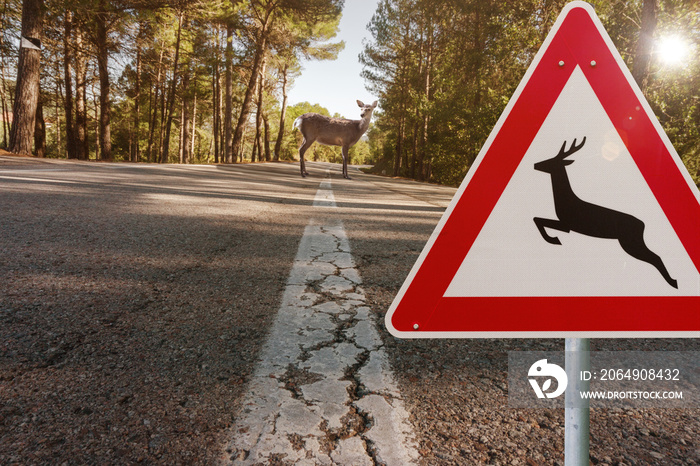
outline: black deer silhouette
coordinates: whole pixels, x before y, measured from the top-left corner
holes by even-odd
[[[560,239],[549,235],[545,229],[547,228],[567,233],[573,231],[590,237],[617,239],[623,250],[632,257],[650,264],[658,270],[669,285],[677,289],[677,281],[671,277],[660,257],[649,249],[645,243],[643,237],[645,226],[644,222],[631,215],[580,200],[572,190],[565,166],[574,163],[568,157],[582,148],[586,140],[585,136],[577,147],[575,139],[567,151],[565,141],[556,157],[536,163],[533,168],[551,175],[555,211],[558,219],[532,218],[543,238],[550,244],[561,245]]]

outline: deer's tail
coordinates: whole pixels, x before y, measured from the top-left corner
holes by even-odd
[[[301,130],[301,125],[303,120],[300,116],[295,119],[293,123],[293,128],[295,128]]]

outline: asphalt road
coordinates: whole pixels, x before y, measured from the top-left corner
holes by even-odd
[[[309,178],[300,179],[297,163],[202,166],[89,163],[2,156],[0,166],[0,464],[119,464],[143,462],[161,464],[209,464],[241,453],[231,449],[232,429],[240,419],[247,391],[279,312],[305,229],[321,215],[328,224],[342,224],[361,285],[364,303],[371,311],[408,412],[420,464],[562,464],[563,414],[556,410],[515,410],[507,407],[507,352],[511,350],[562,350],[562,340],[481,340],[403,341],[392,338],[383,327],[383,316],[456,189],[373,176],[351,169],[352,180],[342,179],[339,165],[308,163]],[[595,464],[697,464],[700,460],[698,408],[671,410],[624,410],[592,414],[591,456]],[[603,340],[593,343],[593,349],[700,350],[698,339],[665,341]],[[329,175],[335,209],[313,207],[322,183]],[[312,382],[288,376],[283,383],[302,392]]]
[[[261,349],[277,315],[290,271],[306,226],[320,215],[313,203],[322,180],[332,181],[336,209],[325,209],[321,217],[330,224],[349,221],[348,236],[390,240],[380,257],[393,257],[397,247],[417,252],[453,194],[453,189],[370,177],[354,170],[355,181],[341,179],[338,165],[309,163],[310,176],[302,180],[294,163],[217,166],[144,165],[76,162],[4,156],[0,158],[0,308],[2,312],[0,367],[0,462],[51,461],[118,463],[125,461],[204,462],[220,459],[231,436],[230,431]],[[402,281],[400,269],[391,272],[390,283]],[[370,264],[374,251],[360,261]]]

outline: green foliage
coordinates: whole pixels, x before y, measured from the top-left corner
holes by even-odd
[[[382,112],[377,114],[375,128],[370,134],[370,151],[378,172],[454,185],[461,181],[480,150],[566,1],[517,0],[508,2],[474,0],[457,2],[449,0],[381,0],[368,28],[372,36],[361,56],[368,87],[380,97]],[[659,56],[654,55],[645,94],[661,123],[697,182],[700,175],[700,56],[700,3],[688,0],[659,0],[655,38],[673,34],[681,36],[694,47],[683,66],[672,68],[662,64]],[[599,0],[591,2],[629,67],[633,63],[640,29],[642,0]]]
[[[98,102],[102,88],[97,80],[96,15],[107,14],[110,84],[109,102],[112,155],[114,160],[156,161],[160,159],[166,126],[172,128],[166,161],[204,163],[223,160],[227,119],[235,129],[244,98],[248,98],[249,118],[241,118],[243,137],[235,160],[249,159],[259,132],[264,146],[272,148],[285,131],[280,131],[284,81],[288,87],[299,73],[299,60],[304,57],[322,60],[334,59],[345,44],[332,41],[337,32],[344,0],[200,0],[196,2],[143,2],[92,0],[48,0],[44,3],[46,14],[42,60],[42,91],[45,119],[52,123],[47,134],[49,156],[65,156],[71,139],[67,127],[67,101],[73,103],[71,114],[74,127],[79,113],[83,120],[90,157],[95,158],[95,136],[100,118]],[[0,95],[0,110],[10,102],[9,91],[15,74],[21,0],[6,0],[0,8],[0,56],[2,64]],[[86,106],[77,111],[77,82],[85,83]],[[226,79],[227,61],[231,78],[231,107],[226,106]],[[258,66],[254,74],[263,78],[250,80],[254,64],[264,60],[267,67]],[[232,54],[227,53],[227,29],[232,31]],[[0,145],[4,143],[3,131],[8,125],[3,123],[0,127]],[[255,125],[258,109],[265,124]],[[258,106],[258,93],[262,81],[262,104]],[[78,77],[78,62],[84,73]],[[287,148],[288,158],[294,153]]]
[[[267,121],[267,138],[272,145],[280,138],[280,160],[296,160],[300,139],[291,124],[298,115],[311,111],[328,114],[328,110],[306,103],[283,110],[283,83],[289,86],[300,72],[300,58],[334,59],[345,44],[335,41],[343,0],[203,0],[196,2],[110,2],[109,43],[112,78],[111,99],[112,150],[116,160],[154,161],[160,152],[164,122],[163,102],[172,87],[176,93],[169,161],[179,161],[183,156],[185,126],[189,140],[187,162],[206,163],[221,159],[224,149],[226,116],[236,122],[251,82],[250,78],[258,46],[265,43],[266,66],[261,111]],[[381,101],[367,138],[350,149],[353,162],[374,164],[378,172],[455,185],[463,179],[553,23],[567,0],[381,0],[368,28],[372,36],[360,57],[367,86]],[[49,156],[66,156],[65,43],[74,52],[71,65],[73,98],[78,82],[85,83],[87,144],[94,157],[99,116],[94,21],[101,0],[47,0],[42,61],[42,95]],[[700,180],[700,4],[695,0],[659,0],[654,38],[678,35],[691,45],[689,57],[678,66],[666,65],[657,51],[653,57],[643,93],[696,181]],[[644,0],[590,0],[628,67],[634,65]],[[20,0],[7,0],[0,11],[1,105],[10,105],[19,27]],[[227,26],[233,28],[232,78],[232,110],[226,115],[224,100]],[[245,129],[238,160],[250,158],[255,138],[256,93],[251,117],[244,121]],[[314,144],[309,159],[340,161],[340,149]],[[174,65],[179,14],[184,13],[177,72]],[[84,60],[85,75],[76,76],[77,56]],[[71,37],[66,37],[65,20],[70,13],[73,19]],[[262,19],[269,12],[271,18],[263,32]]]
[[[4,1],[0,9],[0,77],[2,77],[0,84],[0,148],[7,148],[9,144],[9,138],[10,124],[9,119],[2,116],[9,114],[12,110],[12,104],[10,96],[14,95],[14,77],[17,64],[18,51],[17,47],[18,41],[18,34],[21,27],[21,3],[16,0]]]

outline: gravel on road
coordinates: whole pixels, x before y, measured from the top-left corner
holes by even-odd
[[[0,164],[0,443],[0,464],[126,464],[142,462],[164,464],[210,464],[216,459],[255,364],[257,353],[279,306],[280,299],[318,182],[306,182],[291,176],[291,167],[280,165],[268,169],[279,171],[280,184],[270,188],[258,167],[220,167],[143,166],[49,161],[6,157]]]
[[[275,318],[303,231],[311,216],[313,198],[328,166],[310,164],[311,178],[300,179],[296,164],[269,164],[222,166],[137,165],[75,162],[0,156],[0,464],[213,464],[222,454],[264,341]],[[416,435],[421,465],[563,465],[563,410],[529,410],[508,408],[507,353],[514,350],[563,350],[563,339],[398,340],[385,332],[383,316],[451,198],[455,189],[352,173],[353,181],[341,180],[337,167],[332,169],[334,195],[363,287],[367,305],[374,315]],[[591,411],[591,463],[597,465],[690,465],[700,463],[700,409],[601,409]],[[592,350],[700,351],[700,339],[592,340]]]

